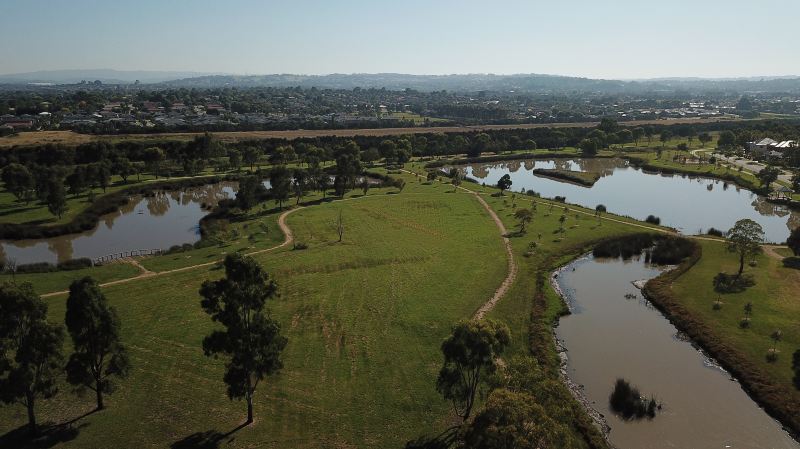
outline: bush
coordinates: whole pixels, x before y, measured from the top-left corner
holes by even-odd
[[[78,259],[72,259],[56,264],[41,262],[26,264],[21,264],[16,267],[16,273],[46,273],[58,271],[68,271],[88,268],[93,266],[92,260],[88,258],[80,258]]]
[[[58,271],[67,271],[88,268],[93,266],[92,260],[89,258],[79,258],[77,259],[71,259],[64,262],[58,263],[56,267]]]
[[[554,201],[564,203],[566,202],[566,197],[562,196],[555,196],[553,199]]]
[[[621,378],[617,380],[613,391],[609,398],[610,405],[612,410],[620,415],[625,419],[639,419],[645,417],[651,418],[655,417],[657,406],[655,399],[645,400],[641,395],[638,389],[630,385],[628,381]]]
[[[719,293],[737,293],[742,292],[756,283],[751,275],[743,275],[739,276],[725,273],[718,273],[713,280],[714,289]]]
[[[796,256],[789,256],[791,257],[787,257],[782,260],[783,266],[787,268],[800,269],[800,257]]]
[[[653,215],[648,215],[648,217],[644,220],[648,223],[656,225],[660,225],[660,218]]]
[[[712,227],[713,228],[708,229],[707,234],[708,235],[719,237],[723,237],[724,235],[723,231],[719,230],[716,229]]]
[[[655,246],[652,251],[650,261],[653,263],[663,265],[674,265],[679,263],[683,260],[691,255],[694,249],[693,243],[687,239],[669,236],[664,238],[658,239]]]
[[[295,242],[293,245],[293,249],[296,250],[304,250],[308,248],[308,246],[306,243],[300,242]]]
[[[653,246],[654,236],[651,234],[636,234],[630,236],[602,242],[594,247],[593,252],[593,257],[620,257],[624,259],[629,259],[634,256],[641,254],[644,249]]]

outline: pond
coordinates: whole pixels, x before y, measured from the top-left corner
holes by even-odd
[[[556,282],[574,313],[561,319],[555,334],[566,351],[566,373],[573,383],[582,386],[581,392],[592,408],[603,415],[611,429],[609,437],[612,444],[622,449],[651,448],[718,448],[779,449],[800,447],[781,427],[749,398],[739,384],[681,336],[668,320],[644,299],[632,282],[656,277],[662,270],[638,260],[598,259],[587,257],[574,262],[561,271]],[[610,410],[608,399],[617,378],[626,378],[647,397],[653,396],[664,405],[654,418],[631,421],[623,420]]]
[[[800,214],[785,207],[768,202],[764,197],[726,182],[707,178],[650,173],[630,166],[625,160],[614,158],[531,160],[469,165],[464,168],[467,176],[487,185],[494,185],[505,174],[511,175],[513,191],[532,190],[546,197],[565,196],[567,202],[593,208],[599,204],[604,204],[610,212],[643,220],[649,215],[660,217],[662,225],[673,227],[686,234],[702,233],[712,227],[726,232],[739,219],[748,218],[757,222],[763,227],[767,241],[780,243],[785,241],[794,227],[800,226]],[[542,168],[597,172],[603,176],[590,188],[538,176],[531,171],[535,168]]]
[[[152,195],[132,197],[129,203],[116,212],[103,216],[93,230],[82,233],[42,239],[0,241],[0,256],[5,260],[12,258],[19,264],[42,262],[54,263],[81,257],[95,258],[110,254],[141,249],[167,249],[171,246],[197,242],[200,238],[199,220],[210,212],[209,207],[216,205],[222,199],[234,197],[238,184],[234,182],[223,182],[204,186],[172,191],[159,191]],[[269,188],[269,181],[265,181],[264,185]]]

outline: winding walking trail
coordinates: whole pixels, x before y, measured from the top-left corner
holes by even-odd
[[[107,287],[126,283],[146,278],[154,277],[206,267],[212,266],[223,261],[223,259],[219,259],[194,265],[168,270],[157,272],[150,271],[134,260],[132,259],[128,262],[139,268],[142,272],[138,275],[133,277],[116,280],[100,284],[101,287]],[[287,246],[294,241],[294,236],[291,230],[286,223],[286,217],[294,212],[305,208],[305,206],[300,206],[286,211],[281,214],[278,220],[278,225],[285,237],[281,244],[267,248],[250,252],[245,254],[249,256],[255,255],[276,250]],[[42,294],[41,297],[51,297],[70,293],[67,290]]]
[[[507,236],[507,231],[503,223],[497,214],[481,196],[475,192],[472,192],[494,221],[501,234],[506,251],[508,266],[508,274],[496,291],[493,296],[476,311],[473,318],[479,320],[483,318],[489,312],[493,309],[506,293],[513,283],[517,274],[517,265],[514,256],[510,239]]]

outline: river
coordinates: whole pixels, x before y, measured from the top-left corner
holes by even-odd
[[[573,262],[560,272],[557,282],[573,312],[560,320],[555,334],[567,352],[566,373],[574,383],[583,386],[582,392],[593,408],[604,415],[611,430],[609,436],[610,442],[621,449],[713,448],[778,449],[800,448],[796,442],[744,392],[740,385],[679,334],[669,321],[646,300],[632,282],[656,277],[663,270],[638,260],[600,259],[586,257]],[[654,396],[664,406],[653,420],[624,421],[610,410],[608,399],[617,378],[626,378],[647,397]]]

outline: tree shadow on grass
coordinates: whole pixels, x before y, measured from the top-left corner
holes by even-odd
[[[0,448],[33,449],[46,449],[62,443],[74,440],[78,435],[82,429],[89,425],[89,423],[83,423],[76,426],[76,422],[98,411],[95,409],[69,421],[59,424],[40,426],[38,435],[31,435],[27,424],[19,427],[1,436],[0,437]]]
[[[239,430],[247,426],[246,422],[239,425],[235,428],[224,434],[221,433],[215,430],[210,430],[203,432],[197,432],[175,442],[171,445],[171,449],[217,449],[222,441],[230,437]],[[232,442],[234,438],[230,438],[228,442]]]

